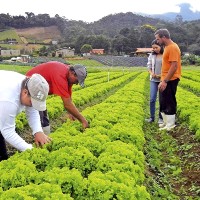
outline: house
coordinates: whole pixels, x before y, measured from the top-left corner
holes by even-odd
[[[0,56],[1,55],[2,56],[6,56],[4,57],[9,56],[19,56],[20,54],[20,50],[1,50]]]
[[[59,57],[75,56],[74,55],[75,49],[71,49],[69,46],[69,48],[65,47],[61,48],[56,50],[56,55],[54,56]]]
[[[136,55],[146,55],[150,54],[153,50],[153,48],[137,48],[135,52],[133,53]]]
[[[93,49],[90,51],[90,55],[91,54],[103,55],[104,53],[104,49]]]
[[[21,62],[28,63],[31,61],[31,57],[28,55],[21,55]]]
[[[57,45],[58,43],[58,41],[56,40],[52,40],[52,45]]]

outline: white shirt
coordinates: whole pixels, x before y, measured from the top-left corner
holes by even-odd
[[[40,119],[39,112],[32,107],[27,107],[22,105],[20,100],[21,86],[22,82],[25,78],[25,75],[20,74],[16,72],[1,70],[0,71],[0,131],[6,141],[19,150],[22,151],[33,148],[31,143],[29,144],[18,135],[15,130],[15,119],[18,114],[23,111],[25,111],[27,116],[28,122],[33,132],[33,136],[36,132],[43,132],[42,129]]]

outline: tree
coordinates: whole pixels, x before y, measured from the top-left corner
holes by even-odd
[[[180,25],[183,23],[183,17],[181,15],[177,15],[175,19],[175,24]]]
[[[46,46],[44,46],[40,48],[39,51],[39,56],[47,56],[48,54]]]
[[[154,33],[156,29],[154,26],[148,24],[144,24],[146,25],[141,26],[140,31],[140,37],[138,38],[140,42],[140,47],[150,47],[151,45],[152,40],[155,39],[154,34]]]
[[[75,43],[75,51],[76,53],[80,53],[81,46],[82,47],[85,43],[85,37],[86,36],[82,35],[78,37]]]
[[[36,15],[32,12],[25,12],[25,14],[26,14],[28,19],[34,17]]]
[[[129,46],[129,39],[121,35],[116,36],[113,40],[112,43],[113,52],[114,51],[115,51],[119,54],[117,55],[121,55],[125,53],[126,53],[126,54],[130,52],[131,50]]]
[[[193,44],[188,46],[188,51],[191,53],[198,55],[200,55],[200,51],[199,44]]]
[[[84,44],[81,48],[81,50],[80,48],[81,53],[88,53],[92,50],[92,46],[89,44]]]
[[[123,35],[124,37],[128,37],[128,36],[130,33],[130,29],[128,28],[124,28],[120,30],[119,34]]]
[[[97,35],[99,36],[96,36],[92,44],[92,47],[98,49],[104,49],[106,53],[107,51],[108,53],[108,51],[110,47],[110,41],[106,36],[102,35]]]

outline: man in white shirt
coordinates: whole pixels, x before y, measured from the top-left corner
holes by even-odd
[[[21,112],[25,110],[28,121],[30,127],[31,127],[35,142],[37,146],[41,145],[41,146],[51,141],[51,139],[43,133],[40,120],[39,111],[46,110],[46,99],[48,95],[49,90],[49,86],[46,80],[42,76],[38,74],[34,74],[30,77],[14,72],[10,71],[0,70],[0,161],[8,158],[6,147],[5,140],[10,144],[20,151],[24,151],[27,149],[31,149],[33,148],[32,144],[29,144],[16,133],[15,128],[15,117]]]

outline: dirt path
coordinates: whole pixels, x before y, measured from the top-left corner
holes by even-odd
[[[187,127],[186,125],[181,124],[181,122],[177,121],[177,125],[173,131],[158,131],[158,125],[156,122],[150,124],[145,122],[143,129],[145,134],[146,140],[145,150],[146,160],[146,186],[149,192],[152,196],[153,200],[167,199],[180,200],[200,200],[200,141],[195,140],[194,135]],[[144,109],[145,109],[146,113],[149,113],[149,104],[148,102],[149,94],[147,90],[147,103]]]

